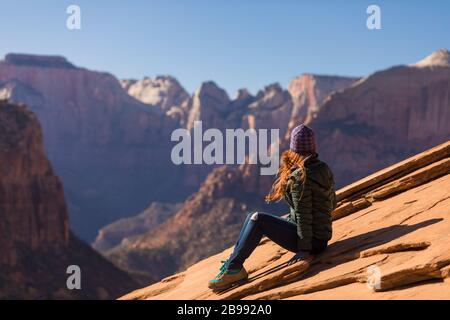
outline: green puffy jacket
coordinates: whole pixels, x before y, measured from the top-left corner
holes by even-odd
[[[297,224],[298,242],[298,249],[307,251],[311,250],[311,244],[312,238],[329,241],[331,239],[332,233],[332,222],[331,213],[336,206],[336,199],[333,175],[327,164],[319,160],[316,155],[305,161],[305,170],[298,168],[293,168],[285,187],[284,197],[290,206],[290,214],[288,219]],[[306,171],[306,180],[303,179],[305,172],[302,171]]]

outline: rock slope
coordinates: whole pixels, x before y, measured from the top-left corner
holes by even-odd
[[[302,261],[290,266],[285,264],[293,255],[265,238],[247,262],[246,267],[250,274],[249,282],[219,294],[212,293],[207,287],[207,281],[217,273],[221,260],[227,257],[231,248],[191,266],[186,271],[169,277],[156,284],[130,293],[120,299],[450,299],[450,250],[448,246],[450,239],[450,140],[440,145],[382,170],[343,188],[338,191],[338,206],[333,213],[333,237],[326,252],[307,261]]]
[[[55,174],[44,152],[41,129],[35,115],[27,110],[25,106],[11,104],[0,100],[0,269],[0,299],[10,298],[19,299],[71,299],[75,298],[92,299],[109,299],[114,298],[136,286],[135,282],[124,272],[116,268],[87,245],[73,236],[69,228],[69,222],[62,184]],[[82,290],[69,291],[66,286],[66,270],[69,265],[78,265],[81,269]]]

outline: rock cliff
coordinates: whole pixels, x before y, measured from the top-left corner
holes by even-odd
[[[58,178],[54,173],[45,155],[42,145],[42,139],[40,127],[34,115],[23,106],[15,106],[2,101],[0,105],[0,161],[1,165],[0,180],[0,243],[1,249],[0,264],[16,265],[18,260],[18,251],[16,246],[21,244],[34,250],[61,249],[67,247],[69,239],[69,229],[67,211],[62,186]]]
[[[170,76],[158,76],[154,78],[146,77],[141,80],[136,80],[132,79],[119,81],[123,88],[127,91],[129,95],[147,104],[148,104],[160,107],[162,110],[167,111],[174,107],[180,107],[191,97],[176,79]]]
[[[92,240],[100,227],[108,223],[143,210],[152,199],[169,200],[183,199],[199,186],[194,183],[194,187],[181,183],[184,169],[173,165],[170,159],[171,144],[169,135],[179,125],[176,118],[167,116],[161,107],[142,103],[128,95],[122,88],[118,80],[110,74],[92,71],[68,65],[62,58],[29,55],[25,56],[10,54],[4,61],[0,61],[0,97],[8,99],[13,102],[24,102],[37,116],[42,125],[45,139],[45,147],[56,172],[64,183],[74,229],[84,239]],[[172,172],[177,174],[177,193],[168,194],[167,188],[171,188],[174,184]]]
[[[0,100],[0,161],[1,165],[0,180],[0,298],[35,299],[71,299],[75,298],[92,299],[109,299],[114,298],[136,286],[136,282],[125,273],[114,266],[84,243],[73,236],[69,228],[69,222],[62,184],[54,172],[44,152],[41,129],[36,117],[22,105],[16,105]],[[66,286],[66,270],[69,265],[78,265],[81,269],[82,290],[68,290]]]
[[[361,80],[344,90],[331,95],[326,101],[310,124],[316,130],[319,144],[319,153],[324,160],[329,162],[335,173],[335,178],[340,186],[354,181],[408,156],[419,152],[450,139],[450,67],[443,62],[442,54],[440,50],[424,60],[431,61],[427,65],[421,62],[420,67],[412,66],[398,66],[375,73]]]
[[[293,117],[297,118],[297,121],[303,122],[312,117],[317,113],[327,97],[333,93],[344,90],[358,80],[358,78],[309,74],[304,74],[294,79],[289,83],[288,90],[293,100]]]

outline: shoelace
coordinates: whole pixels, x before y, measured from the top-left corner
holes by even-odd
[[[220,267],[220,271],[218,275],[214,278],[217,279],[218,279],[222,277],[225,272],[226,272],[229,264],[229,260],[228,259],[226,260],[221,260],[222,266]]]

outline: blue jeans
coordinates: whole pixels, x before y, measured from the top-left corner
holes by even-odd
[[[295,253],[299,252],[297,245],[298,236],[297,233],[297,226],[295,223],[271,214],[259,212],[248,214],[239,235],[233,251],[229,258],[229,264],[228,268],[233,269],[238,269],[242,268],[244,262],[251,254],[255,250],[263,236],[267,236],[271,240],[285,249]],[[316,254],[326,249],[327,241],[315,239],[313,237],[312,246],[313,248],[311,253]]]

